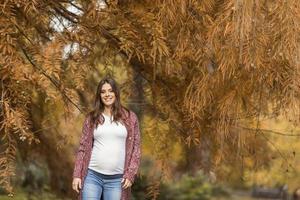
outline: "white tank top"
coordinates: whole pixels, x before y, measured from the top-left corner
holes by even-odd
[[[125,155],[125,147],[126,143],[127,131],[126,127],[119,122],[112,122],[109,116],[103,114],[105,120],[103,124],[99,124],[97,128],[94,129],[94,140],[92,152],[91,157],[89,164],[89,168],[100,173],[108,175],[119,174],[124,173]]]

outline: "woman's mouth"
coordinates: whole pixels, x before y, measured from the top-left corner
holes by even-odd
[[[112,96],[111,98],[106,98],[103,100],[107,101],[111,101],[112,100]]]

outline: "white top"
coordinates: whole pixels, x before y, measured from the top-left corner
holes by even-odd
[[[89,168],[103,174],[110,175],[116,174],[120,174],[124,173],[125,155],[125,147],[126,143],[127,131],[126,127],[119,122],[111,122],[110,116],[103,114],[105,120],[103,124],[99,124],[97,128],[94,129],[94,140],[92,152],[90,161],[88,169]]]

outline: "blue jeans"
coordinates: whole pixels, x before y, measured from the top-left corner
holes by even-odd
[[[120,200],[121,198],[121,194],[122,188],[121,186],[122,174],[112,175],[106,175],[102,174],[90,169],[88,169],[87,175],[84,181],[83,189],[82,194],[82,200],[100,200],[102,195],[103,195],[103,200]]]

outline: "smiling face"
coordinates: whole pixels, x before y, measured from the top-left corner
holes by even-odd
[[[105,107],[112,107],[112,106],[114,103],[116,99],[115,93],[114,93],[112,88],[110,84],[106,83],[104,84],[103,84],[100,94],[102,103],[103,103]]]

